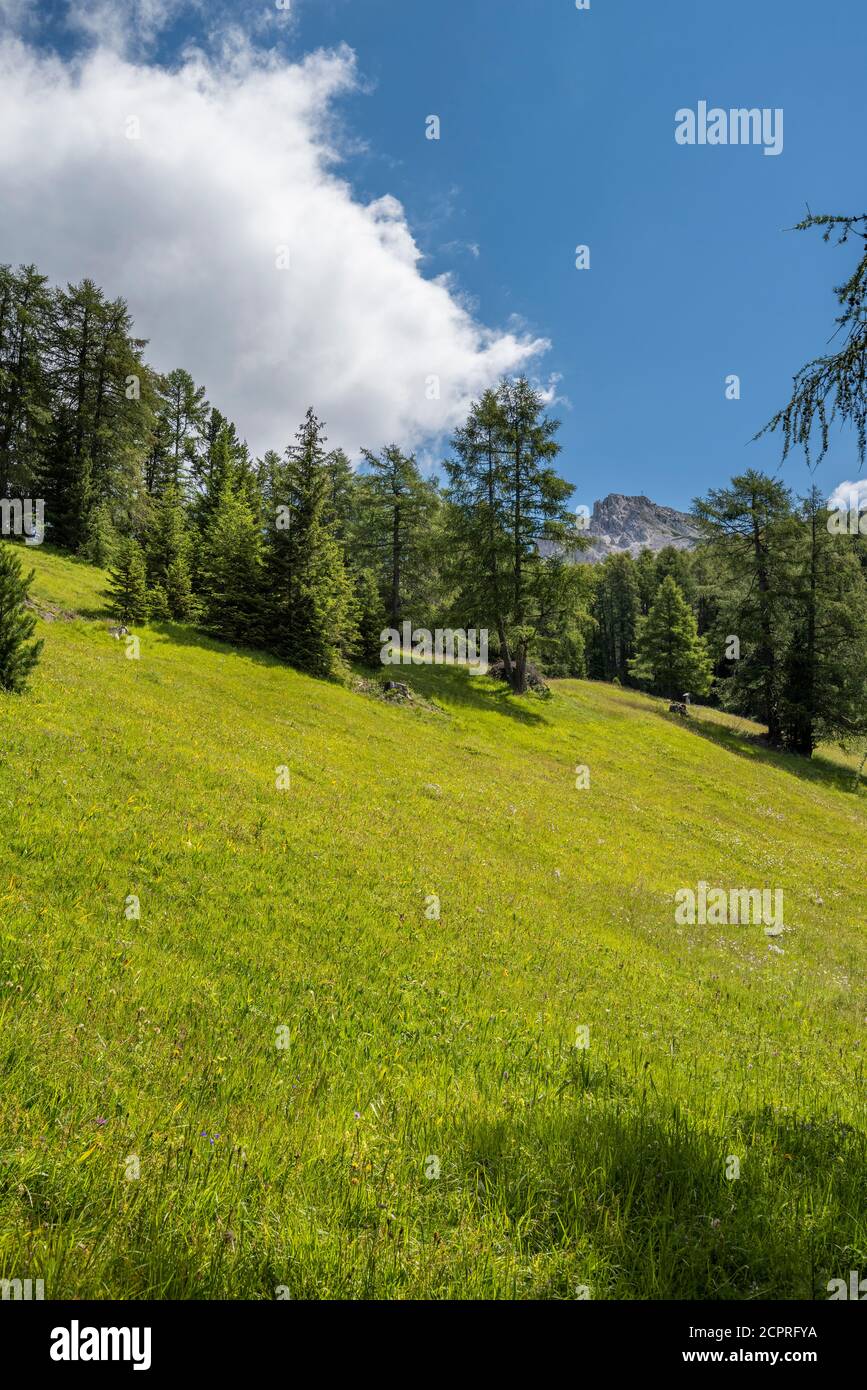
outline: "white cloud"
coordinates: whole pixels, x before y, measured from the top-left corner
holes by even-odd
[[[828,498],[828,509],[834,511],[838,510],[853,511],[867,509],[867,479],[842,482]]]
[[[41,54],[15,39],[0,43],[0,186],[0,257],[12,261],[34,261],[54,282],[93,277],[109,294],[127,297],[140,335],[150,338],[147,358],[159,371],[185,365],[258,452],[287,444],[310,403],[328,423],[330,441],[352,451],[393,440],[413,447],[455,426],[472,398],[502,374],[533,369],[548,344],[515,325],[498,332],[481,325],[448,279],[426,280],[420,272],[420,254],[400,204],[391,196],[363,205],[336,171],[339,143],[333,103],[358,83],[351,51],[315,52],[299,63],[252,52],[237,34],[216,60],[189,53],[176,71],[135,63],[102,44],[75,62]],[[138,0],[140,12],[157,22],[170,0]],[[280,246],[289,247],[290,269],[275,268]],[[432,376],[440,379],[441,400],[427,400]],[[140,121],[140,139],[127,139],[128,118]]]

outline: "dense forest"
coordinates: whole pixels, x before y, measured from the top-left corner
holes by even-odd
[[[489,629],[495,672],[521,694],[547,674],[621,682],[678,700],[686,692],[763,722],[771,745],[808,755],[822,740],[855,740],[867,733],[867,543],[861,534],[838,534],[817,489],[798,499],[781,482],[751,470],[694,503],[703,538],[694,548],[614,554],[597,565],[581,564],[582,520],[569,506],[574,489],[556,470],[558,424],[528,380],[505,380],[482,396],[454,435],[442,479],[424,476],[414,457],[392,443],[364,450],[356,467],[341,449],[329,449],[325,426],[310,408],[289,446],[254,459],[236,428],[183,367],[162,376],[148,366],[124,299],[110,300],[92,281],[55,289],[35,267],[0,267],[0,498],[44,499],[46,541],[109,570],[112,610],[122,623],[167,620],[191,623],[224,640],[263,649],[314,675],[338,677],[351,661],[376,667],[388,628]],[[27,587],[15,558],[5,558],[2,578],[8,598]],[[16,671],[27,671],[19,647],[33,632],[18,612]]]

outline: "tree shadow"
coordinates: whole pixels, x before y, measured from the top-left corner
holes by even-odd
[[[641,1081],[626,1086],[614,1076],[594,1079],[586,1070],[582,1082],[543,1111],[495,1120],[469,1118],[460,1140],[460,1160],[484,1225],[520,1233],[523,1257],[559,1255],[547,1263],[555,1271],[543,1296],[575,1298],[574,1279],[589,1286],[591,1298],[700,1300],[827,1299],[828,1282],[858,1267],[860,1192],[865,1154],[865,1135],[827,1115],[803,1117],[769,1108],[756,1113],[736,1113],[711,1125],[694,1120],[678,1106],[641,1092]],[[592,1107],[587,1104],[586,1091],[594,1091]]]
[[[704,720],[694,715],[686,720],[664,714],[665,718],[683,725],[690,731],[740,757],[772,767],[815,785],[857,795],[855,771],[840,767],[818,753],[811,760],[801,755],[770,748],[761,735],[738,732],[721,723]],[[861,774],[860,785],[867,785],[867,777]]]
[[[467,667],[459,665],[441,665],[424,664],[420,665],[378,668],[378,679],[407,683],[410,689],[431,701],[479,712],[494,713],[510,718],[529,727],[539,727],[549,722],[537,707],[541,703],[537,695],[517,696],[505,685],[487,676],[472,675]]]

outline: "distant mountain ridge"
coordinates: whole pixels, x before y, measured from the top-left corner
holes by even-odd
[[[667,546],[683,549],[691,547],[700,539],[701,533],[694,519],[686,513],[655,503],[645,496],[630,496],[612,493],[594,503],[592,514],[584,533],[590,544],[573,556],[575,560],[586,563],[600,563],[608,554],[627,552],[636,555],[645,548],[656,552]],[[544,544],[539,548],[548,555],[556,548],[551,543]]]

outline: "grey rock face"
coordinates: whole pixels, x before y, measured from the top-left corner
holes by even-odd
[[[644,496],[628,496],[612,493],[602,500],[595,502],[591,518],[584,533],[590,544],[571,558],[584,563],[598,563],[610,554],[627,551],[636,556],[643,549],[658,551],[670,545],[679,549],[691,547],[700,537],[699,528],[689,515],[668,507],[660,506]],[[550,545],[540,547],[544,553],[550,553],[555,548]]]

